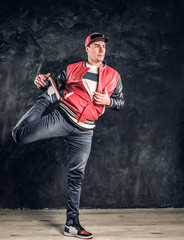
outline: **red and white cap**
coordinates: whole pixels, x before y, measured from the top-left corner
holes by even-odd
[[[102,41],[106,42],[110,39],[109,38],[104,36],[103,34],[97,32],[90,34],[86,39],[85,44],[85,48],[90,44],[97,41]]]

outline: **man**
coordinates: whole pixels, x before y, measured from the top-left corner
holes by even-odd
[[[79,219],[79,208],[81,189],[81,184],[84,177],[85,169],[90,152],[93,133],[95,126],[95,122],[104,111],[106,106],[107,108],[118,110],[124,106],[124,99],[122,91],[122,84],[120,76],[117,71],[105,64],[104,60],[106,49],[106,44],[109,39],[102,34],[96,32],[87,37],[85,43],[85,47],[88,57],[87,61],[80,62],[68,65],[66,69],[54,80],[50,77],[50,73],[45,75],[41,74],[36,77],[34,82],[38,88],[42,89],[44,92],[39,99],[34,105],[22,118],[13,129],[12,134],[15,141],[23,144],[45,139],[56,137],[63,137],[67,144],[68,156],[68,171],[67,194],[67,216],[64,235],[69,236],[74,236],[87,239],[93,237],[91,233],[84,230],[80,224]],[[56,106],[50,114],[43,114],[48,107],[57,101]]]

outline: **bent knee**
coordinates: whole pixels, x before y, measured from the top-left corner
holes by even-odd
[[[12,129],[12,136],[15,142],[15,143],[20,144],[24,143],[22,140],[20,133],[20,129],[19,129],[15,127],[15,128]]]

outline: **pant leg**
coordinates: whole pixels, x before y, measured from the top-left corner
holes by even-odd
[[[49,103],[50,104],[46,99],[42,98],[38,100],[23,116],[16,125],[15,128],[19,128],[32,122],[36,120],[41,119],[42,115],[46,109],[46,108],[49,107]]]
[[[70,136],[68,136],[65,140],[67,144],[68,156],[68,171],[67,192],[67,219],[69,219],[75,215],[79,215],[79,207],[80,203],[81,187],[82,181],[84,177],[85,169],[90,152],[91,148],[92,138],[93,134],[93,130],[89,130],[85,131],[75,128],[75,129]]]
[[[17,124],[12,131],[12,135],[16,143],[26,144],[40,140],[47,139],[55,137],[65,137],[73,131],[75,127],[67,122],[57,109],[57,108],[53,109],[50,113],[44,116],[43,115],[44,112],[49,105],[49,103],[46,99],[42,98],[37,101],[33,106],[20,120]]]

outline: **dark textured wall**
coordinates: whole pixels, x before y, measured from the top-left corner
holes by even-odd
[[[183,17],[184,1],[180,0],[140,0],[136,1],[116,0],[82,1],[24,0],[11,2],[7,1],[1,4],[0,13],[0,155],[0,208],[14,208],[18,207],[35,208],[65,208],[65,198],[67,157],[65,143],[61,138],[42,141],[26,145],[16,145],[11,136],[11,129],[25,112],[32,106],[41,92],[33,84],[34,79],[37,74],[50,72],[54,78],[68,64],[86,59],[84,43],[86,37],[91,33],[97,31],[102,32],[110,38],[107,48],[106,62],[121,74],[123,83],[126,102],[124,109],[118,112],[109,110],[98,120],[93,140],[92,152],[87,166],[81,199],[81,208],[122,208],[145,207],[184,207],[184,201],[184,101],[183,89],[184,65],[184,21]]]

